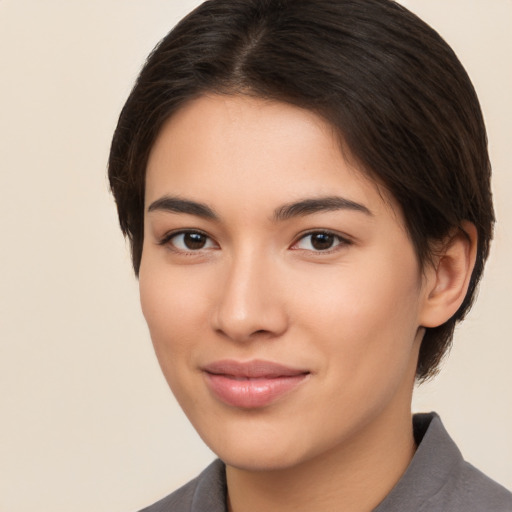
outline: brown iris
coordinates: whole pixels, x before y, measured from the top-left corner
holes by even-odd
[[[198,250],[204,248],[207,242],[207,236],[201,233],[184,233],[183,238],[183,242],[186,247],[191,250]]]
[[[310,235],[311,237],[311,245],[317,250],[326,250],[332,247],[335,239],[334,235],[327,233],[315,233]]]

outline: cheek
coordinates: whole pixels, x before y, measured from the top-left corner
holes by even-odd
[[[199,331],[204,322],[201,318],[201,310],[200,295],[195,287],[175,273],[170,272],[169,268],[150,261],[144,262],[144,257],[139,276],[140,299],[143,313],[148,326],[155,353],[163,374],[174,395],[183,408],[187,408],[188,395],[195,385],[192,371],[192,356],[198,341],[202,338]]]
[[[190,341],[198,338],[194,334],[204,322],[205,309],[204,304],[204,294],[198,293],[197,284],[188,278],[186,273],[174,272],[167,266],[158,262],[152,262],[150,258],[145,261],[143,256],[139,277],[140,299],[143,313],[148,326],[158,359],[163,366],[164,359],[172,361],[172,356],[183,352],[190,347]]]
[[[305,285],[308,290],[308,294],[297,291],[294,295],[297,306],[294,310],[310,332],[310,336],[323,346],[351,375],[357,367],[359,372],[370,371],[408,362],[418,326],[418,307],[420,299],[419,279],[414,257],[391,263],[385,260],[379,263],[361,261],[359,267],[340,268],[326,276],[310,276]]]

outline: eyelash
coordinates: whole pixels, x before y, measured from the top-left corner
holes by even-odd
[[[337,251],[342,247],[351,246],[353,242],[347,238],[333,231],[317,229],[302,233],[290,247],[291,250],[301,250],[319,254],[330,254]],[[176,246],[170,242],[175,238],[181,235],[199,235],[206,238],[207,241],[214,241],[207,233],[197,230],[190,229],[188,230],[183,230],[167,233],[157,244],[161,246],[167,246],[171,250],[183,254],[197,254],[199,251],[213,248],[211,247],[202,247],[195,249],[184,249],[176,247]],[[323,250],[319,250],[296,247],[300,242],[314,235],[320,235],[333,238],[337,242],[333,247],[329,247]]]
[[[212,241],[213,239],[207,234],[199,230],[190,229],[186,230],[183,230],[172,232],[165,234],[163,238],[158,242],[158,245],[167,246],[171,250],[178,253],[183,254],[194,254],[205,248],[191,249],[183,249],[175,247],[175,245],[171,243],[171,241],[181,235],[199,235],[206,238],[207,240]]]
[[[318,254],[330,254],[339,250],[343,247],[349,246],[353,243],[350,239],[335,232],[327,230],[318,229],[314,230],[311,230],[305,233],[303,233],[298,237],[296,242],[291,246],[292,250],[303,250]],[[321,235],[333,238],[337,243],[331,247],[327,248],[324,250],[317,250],[311,249],[295,248],[300,242],[314,235]]]

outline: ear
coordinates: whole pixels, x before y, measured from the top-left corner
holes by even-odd
[[[440,254],[436,256],[434,262],[425,269],[425,298],[420,313],[419,323],[422,327],[437,327],[451,318],[459,308],[465,298],[470,281],[475,262],[477,249],[477,231],[475,225],[465,220],[443,243]]]

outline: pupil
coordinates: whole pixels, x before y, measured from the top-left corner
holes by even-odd
[[[206,243],[206,237],[199,233],[187,233],[184,237],[184,243],[188,249],[200,249],[204,247]]]
[[[334,240],[334,235],[322,233],[313,234],[311,242],[313,247],[318,250],[325,250],[331,248],[333,244]]]

